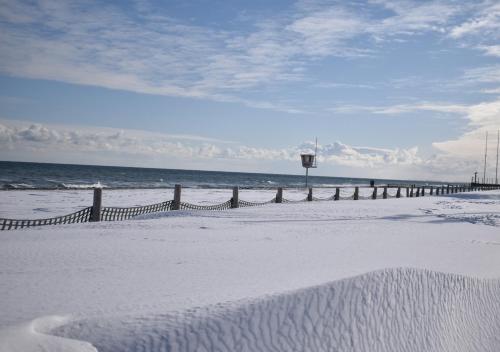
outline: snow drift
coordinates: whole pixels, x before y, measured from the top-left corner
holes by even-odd
[[[91,342],[100,352],[133,351],[312,351],[316,352],[327,351],[500,351],[500,280],[480,279],[416,269],[387,269],[310,288],[250,301],[200,308],[177,314],[160,314],[112,317],[77,321],[53,330],[57,335]]]

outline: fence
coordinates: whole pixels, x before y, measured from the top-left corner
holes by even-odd
[[[252,202],[239,199],[239,191],[238,187],[233,188],[233,197],[225,202],[213,205],[199,205],[181,201],[181,185],[176,185],[174,191],[174,199],[155,204],[136,207],[102,207],[102,188],[94,189],[93,205],[73,213],[57,217],[31,220],[23,219],[6,219],[0,218],[0,230],[7,230],[46,225],[67,224],[88,222],[111,221],[126,220],[144,214],[159,212],[181,210],[207,210],[212,211],[243,207],[260,206],[273,203],[297,203],[315,201],[326,201],[380,199],[401,198],[403,189],[406,197],[420,197],[428,195],[444,195],[464,192],[500,189],[500,185],[471,185],[410,186],[355,187],[352,195],[342,196],[340,190],[347,187],[336,187],[334,195],[324,198],[313,197],[313,188],[309,188],[307,197],[297,200],[291,200],[283,197],[283,188],[278,188],[275,197],[265,202]],[[359,188],[372,188],[371,195],[360,195]],[[379,189],[383,189],[381,195]]]

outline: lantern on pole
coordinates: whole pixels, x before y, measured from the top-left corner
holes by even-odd
[[[316,153],[312,154],[309,153],[301,154],[301,159],[302,165],[306,170],[306,179],[305,184],[307,189],[308,185],[308,172],[309,168],[317,168],[317,137],[316,139],[316,143],[315,152]]]

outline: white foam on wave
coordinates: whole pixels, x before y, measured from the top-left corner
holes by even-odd
[[[64,188],[71,189],[87,189],[102,188],[106,188],[106,186],[102,184],[100,183],[102,182],[96,182],[98,183],[90,184],[71,184],[61,183],[61,184]]]
[[[372,351],[416,351],[482,351],[500,351],[500,280],[486,280],[416,269],[387,269],[296,291],[245,302],[233,303],[188,311],[181,314],[167,314],[135,315],[92,319],[77,321],[55,330],[59,336],[89,341],[101,352],[120,351],[249,351]]]

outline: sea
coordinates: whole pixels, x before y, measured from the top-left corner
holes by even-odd
[[[58,189],[88,189],[98,187],[113,189],[171,188],[176,184],[180,184],[186,188],[228,188],[236,186],[245,189],[272,189],[277,187],[296,188],[301,188],[305,186],[305,175],[295,175],[254,173],[169,169],[84,165],[45,163],[0,161],[0,189],[7,190],[39,189],[43,190]],[[371,179],[321,176],[309,176],[308,180],[309,186],[318,187],[332,187],[357,185],[361,186],[370,184]],[[420,185],[437,184],[441,183],[412,180],[374,179],[375,184],[405,185],[410,184]]]

